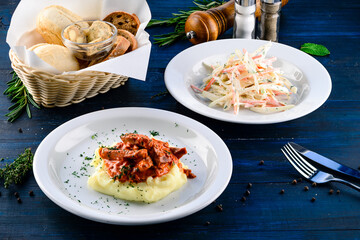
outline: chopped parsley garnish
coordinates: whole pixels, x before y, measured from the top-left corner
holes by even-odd
[[[152,130],[153,131],[149,131],[151,135],[155,137],[155,136],[159,136],[160,135],[159,132]]]
[[[77,171],[75,171],[71,174],[74,176],[78,178],[80,178],[80,176],[79,176]]]

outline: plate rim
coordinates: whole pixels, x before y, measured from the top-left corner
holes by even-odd
[[[278,120],[273,120],[271,116],[272,114],[268,114],[270,120],[262,121],[257,121],[243,120],[240,115],[240,114],[235,117],[237,118],[225,118],[220,114],[207,114],[205,110],[214,109],[204,105],[204,108],[196,108],[192,105],[193,101],[187,102],[182,99],[180,94],[172,87],[171,78],[169,72],[177,60],[181,55],[186,54],[199,48],[209,48],[213,45],[218,45],[236,42],[242,43],[251,42],[255,42],[262,43],[260,46],[270,42],[268,41],[256,39],[220,39],[220,40],[205,42],[200,44],[194,45],[180,52],[173,57],[169,62],[165,70],[164,75],[164,81],[167,89],[174,98],[181,104],[192,111],[207,117],[225,122],[229,122],[241,124],[271,124],[289,121],[297,119],[305,116],[311,113],[321,107],[326,101],[329,97],[331,93],[332,88],[332,84],[331,77],[327,70],[318,60],[306,53],[301,51],[298,49],[288,45],[276,42],[271,43],[280,46],[278,47],[291,49],[291,51],[295,51],[302,56],[309,59],[315,63],[322,70],[322,74],[325,74],[326,78],[325,82],[327,88],[323,89],[324,93],[324,97],[310,108],[308,111],[305,111],[292,117],[285,118]],[[205,53],[202,59],[219,54],[226,54],[226,52],[219,52],[222,50],[217,50],[218,52],[210,55]],[[295,61],[290,63],[298,67]],[[313,91],[310,87],[309,96],[312,90]],[[181,81],[185,81],[184,77]],[[300,70],[304,73],[303,69]]]
[[[91,220],[104,223],[119,225],[142,225],[155,224],[179,219],[190,215],[204,208],[210,204],[224,192],[230,181],[233,169],[232,157],[230,151],[225,143],[215,132],[205,125],[193,119],[183,115],[165,110],[153,108],[133,107],[121,107],[102,110],[94,111],[69,120],[56,128],[47,135],[39,145],[34,155],[33,166],[33,171],[35,179],[40,188],[49,199],[57,205],[67,211],[75,215]],[[196,129],[202,136],[204,133],[216,139],[209,139],[212,146],[223,154],[225,161],[221,163],[214,181],[211,185],[214,185],[217,179],[222,184],[204,191],[199,197],[195,199],[196,207],[191,207],[192,201],[180,207],[168,211],[168,213],[163,214],[155,213],[161,217],[151,217],[147,219],[126,219],[126,215],[115,215],[103,214],[94,216],[93,214],[87,213],[80,209],[89,207],[85,205],[82,208],[62,192],[59,188],[49,189],[43,181],[52,179],[49,174],[49,160],[45,160],[47,156],[41,156],[46,150],[46,146],[48,142],[56,142],[64,136],[68,132],[81,126],[82,121],[86,121],[87,117],[91,120],[87,122],[98,121],[97,119],[91,119],[92,116],[103,115],[104,111],[109,112],[118,112],[117,114],[124,112],[129,112],[145,114],[147,116],[152,117],[154,116],[148,113],[160,112],[163,114],[170,114],[171,117],[176,117],[178,123],[195,124],[193,129]],[[207,199],[201,200],[201,196],[206,196],[210,191],[210,196]],[[213,188],[217,191],[211,194]],[[214,145],[214,141],[221,146]],[[222,171],[227,174],[218,174]],[[45,168],[46,172],[43,172],[42,168]],[[56,195],[61,193],[60,198]],[[108,215],[108,219],[103,218]],[[42,166],[45,162],[46,166]],[[71,204],[69,207],[67,204]]]

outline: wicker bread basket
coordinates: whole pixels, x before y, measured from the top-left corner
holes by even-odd
[[[48,108],[57,107],[64,107],[72,104],[81,102],[87,98],[93,97],[100,93],[105,93],[112,88],[116,88],[124,84],[128,79],[128,77],[118,75],[110,73],[91,71],[82,72],[77,74],[68,74],[56,75],[29,67],[19,60],[15,53],[10,49],[9,55],[12,63],[12,67],[24,84],[32,96],[36,103]]]

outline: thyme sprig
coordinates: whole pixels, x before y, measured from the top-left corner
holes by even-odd
[[[8,88],[4,91],[4,95],[6,95],[10,98],[12,102],[16,102],[12,105],[8,109],[10,112],[5,115],[8,119],[9,123],[14,121],[21,116],[22,113],[26,110],[28,117],[30,118],[32,117],[29,105],[31,104],[35,107],[39,109],[40,109],[40,107],[33,99],[31,95],[28,91],[25,86],[15,72],[11,72],[12,76],[12,78],[8,83],[7,81]]]
[[[173,32],[168,33],[154,36],[154,42],[160,46],[164,46],[172,44],[179,40],[186,39],[185,27],[185,23],[190,14],[196,11],[204,11],[217,6],[221,5],[225,2],[221,0],[194,0],[193,2],[196,6],[191,7],[187,10],[181,10],[177,13],[172,13],[172,17],[159,19],[152,19],[146,27],[163,26],[170,26],[174,25],[175,27]]]
[[[32,169],[33,159],[33,155],[31,151],[31,148],[26,148],[28,149],[25,149],[24,153],[20,154],[18,158],[17,158],[10,164],[6,164],[5,167],[0,169],[0,178],[4,179],[4,187],[7,188],[12,184],[17,184],[21,183],[23,179],[26,175],[28,171]]]

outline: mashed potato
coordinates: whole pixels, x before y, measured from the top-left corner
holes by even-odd
[[[154,178],[149,176],[145,182],[133,183],[116,181],[109,176],[99,155],[99,149],[97,149],[95,153],[95,158],[91,164],[96,167],[96,171],[88,180],[88,184],[93,190],[125,200],[149,202],[147,203],[155,202],[167,196],[167,195],[183,186],[187,181],[187,176],[175,163],[168,173],[162,176]],[[183,168],[187,168],[184,164]]]

